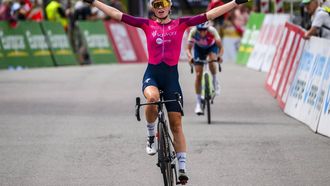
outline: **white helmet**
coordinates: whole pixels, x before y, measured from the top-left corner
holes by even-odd
[[[210,25],[211,24],[207,21],[205,22],[200,24],[196,26],[198,30],[206,30]]]
[[[156,1],[154,0],[149,0],[149,5],[152,6],[153,1]],[[170,4],[171,6],[172,4],[172,0],[167,0]]]

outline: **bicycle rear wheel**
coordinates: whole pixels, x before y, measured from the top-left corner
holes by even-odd
[[[158,159],[162,175],[163,175],[164,185],[165,186],[173,186],[174,184],[174,176],[172,167],[171,152],[171,148],[169,139],[167,135],[169,135],[166,126],[165,128],[166,124],[160,122],[158,130],[159,134],[159,146]]]
[[[206,74],[204,75],[205,83],[205,101],[207,116],[207,120],[208,124],[211,124],[211,111],[210,102],[211,98],[210,87],[210,79],[208,74]]]

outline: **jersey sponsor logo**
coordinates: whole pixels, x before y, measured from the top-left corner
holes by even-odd
[[[145,80],[145,83],[150,83],[148,82],[152,79],[150,78],[149,78]]]
[[[160,45],[161,43],[162,45],[163,41],[161,38],[157,38],[156,41],[156,43]]]
[[[152,34],[153,38],[154,37],[157,35],[157,31],[153,31]]]
[[[157,36],[160,37],[173,36],[177,35],[177,31],[172,31],[174,32],[169,32],[165,33],[161,34],[163,33],[157,33]]]
[[[166,42],[171,42],[171,40],[164,40],[161,38],[157,38],[156,41],[157,44],[160,45]]]

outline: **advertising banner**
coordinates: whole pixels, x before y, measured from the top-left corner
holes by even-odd
[[[274,20],[273,19],[273,24],[269,33],[268,38],[266,41],[266,51],[265,58],[262,58],[263,62],[261,67],[261,71],[266,72],[268,72],[270,68],[275,54],[276,48],[281,38],[285,25],[286,22],[289,21],[290,16],[286,14],[276,14]]]
[[[78,21],[78,26],[82,35],[84,38],[91,60],[93,64],[108,64],[112,63],[117,62],[114,51],[112,45],[111,45],[102,21]],[[122,33],[118,33],[119,36]],[[126,37],[128,37],[127,34]]]
[[[1,21],[0,23],[0,70],[1,68],[1,64],[4,64],[4,50],[2,46],[1,38],[3,33],[3,27],[1,25]]]
[[[297,47],[294,46],[292,51],[290,51],[294,54],[292,55],[292,59],[289,59],[288,64],[288,65],[285,69],[284,73],[282,75],[280,82],[280,84],[277,90],[277,99],[281,108],[284,109],[288,95],[289,89],[293,80],[299,61],[304,46],[305,40],[302,38],[304,34],[304,30],[299,29],[296,34],[297,34],[297,37],[295,41],[297,42]]]
[[[283,50],[282,55],[278,64],[274,79],[272,85],[272,90],[275,90],[276,93],[274,94],[277,94],[278,89],[280,82],[281,84],[280,80],[282,80],[282,77],[283,73],[287,67],[288,65],[288,63],[294,54],[292,51],[296,49],[298,45],[297,45],[299,40],[297,38],[299,37],[295,37],[298,35],[293,31],[291,30],[288,35],[287,41]]]
[[[7,22],[0,22],[0,37],[1,44],[3,48],[2,53],[4,57],[1,64],[0,63],[0,68],[10,68],[23,67],[21,68],[30,67],[41,67],[54,66],[45,37],[42,32],[40,28],[39,23],[33,22],[19,22],[15,28],[10,27]]]
[[[258,38],[258,37],[265,15],[260,13],[252,13],[249,18],[249,20],[246,26],[246,27],[239,49],[237,57],[237,63],[242,65],[246,65],[247,63],[254,46]]]
[[[303,101],[303,95],[305,94],[306,90],[307,81],[308,81],[311,75],[315,59],[315,54],[313,54],[310,50],[310,42],[306,42],[299,64],[295,77],[290,88],[290,89],[286,105],[284,111],[286,113],[291,116],[301,121],[301,118],[299,119],[299,116],[302,109]]]
[[[132,41],[130,37],[129,38],[129,33],[124,23],[113,21],[106,21],[104,24],[106,28],[106,30],[114,46],[115,51],[119,62],[122,63],[126,63],[139,62],[139,60]]]
[[[275,97],[276,91],[272,87],[275,77],[279,64],[281,58],[283,54],[283,52],[286,46],[286,43],[290,34],[290,32],[286,26],[285,29],[281,38],[279,45],[277,46],[276,53],[273,60],[272,59],[272,64],[269,72],[268,73],[266,80],[266,89],[270,92],[273,97]]]
[[[49,44],[50,50],[56,65],[58,66],[69,65],[74,65],[78,64],[77,62],[71,46],[69,42],[68,38],[61,24],[56,22],[51,22],[45,21],[41,23],[41,27],[45,35],[46,35],[48,44]]]
[[[271,34],[273,29],[272,26],[272,21],[276,21],[273,14],[266,14],[263,23],[261,27],[258,39],[255,46],[254,47],[249,59],[248,58],[247,67],[248,67],[255,70],[261,70],[262,60],[259,59],[262,58],[263,58],[266,53],[265,46],[264,46],[266,42],[267,38],[269,41],[269,37],[268,36],[270,32]]]
[[[329,40],[313,37],[312,37],[309,42],[304,49],[304,53],[297,72],[296,77],[292,85],[285,110],[285,112],[303,122],[309,126],[315,132],[317,129],[323,103],[325,99],[325,93],[327,90],[324,85],[327,81],[325,74],[327,73],[327,63],[328,47],[330,44]]]
[[[318,128],[317,131],[319,133],[327,136],[330,137],[330,50],[328,54],[327,64],[323,78],[322,91],[320,95],[322,95],[323,92],[325,96],[323,102],[324,102],[323,106],[321,110],[321,115]]]
[[[138,62],[147,62],[148,60],[146,47],[147,47],[146,41],[146,37],[144,32],[142,29],[138,28],[125,24],[125,25],[127,29],[130,34],[129,35],[136,52],[138,58]],[[144,42],[146,43],[143,43]]]
[[[247,64],[247,67],[260,71],[268,72],[272,63],[276,50],[281,40],[284,30],[285,23],[289,18],[289,16],[285,14],[277,14],[275,15],[271,14],[267,14],[264,20],[262,27],[260,31],[259,37],[255,45]]]
[[[284,31],[279,44],[276,50],[276,53],[273,60],[271,67],[267,76],[265,85],[267,90],[270,92],[273,97],[278,97],[278,96],[282,97],[284,89],[288,82],[289,72],[294,74],[296,69],[296,64],[292,72],[293,62],[298,62],[297,57],[299,60],[301,53],[301,46],[302,36],[304,33],[300,28],[290,23],[286,23]],[[280,102],[282,105],[286,100],[278,99],[282,100]],[[299,50],[299,55],[296,54]],[[284,108],[283,105],[280,108]]]

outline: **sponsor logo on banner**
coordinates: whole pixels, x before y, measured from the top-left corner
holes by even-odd
[[[329,70],[330,66],[327,62],[327,49],[330,43],[326,40],[320,38],[312,37],[309,41],[305,48],[296,76],[291,88],[291,92],[288,98],[286,107],[285,108],[285,112],[303,122],[309,126],[313,131],[318,131],[319,124],[321,115],[323,112],[323,106],[326,101],[329,85]]]
[[[329,115],[330,113],[330,85],[328,88],[327,96],[325,102],[323,113],[325,115]]]
[[[48,45],[46,41],[46,37],[43,35],[32,35],[30,31],[26,31],[26,36],[28,43],[30,47],[33,51],[33,55],[36,56],[49,56],[50,54],[49,48]]]
[[[330,137],[330,54],[329,52],[326,69],[324,74],[323,79],[324,82],[322,87],[325,93],[324,102],[322,111],[318,127],[317,132]]]
[[[4,36],[0,38],[2,43],[3,49],[9,51],[7,54],[7,57],[22,57],[29,56],[29,54],[24,50],[26,50],[26,46],[24,41],[24,37],[22,36]]]

